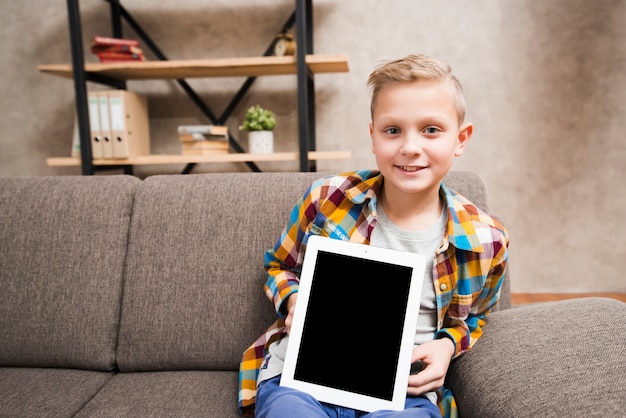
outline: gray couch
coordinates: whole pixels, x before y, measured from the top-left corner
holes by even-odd
[[[0,417],[236,417],[238,368],[241,353],[273,322],[275,314],[262,292],[264,251],[274,244],[293,204],[318,173],[239,173],[155,176],[142,180],[128,176],[0,178]],[[511,308],[508,281],[498,310],[489,316],[485,334],[473,350],[452,364],[448,383],[455,393],[463,417],[553,417],[624,416],[626,385],[626,303],[596,298]],[[486,208],[486,193],[478,176],[459,172],[449,175],[447,184]],[[512,246],[539,244],[517,242],[513,233]]]

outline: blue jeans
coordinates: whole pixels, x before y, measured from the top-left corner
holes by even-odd
[[[319,402],[310,395],[295,389],[280,386],[280,375],[262,382],[257,388],[256,401],[256,418],[312,418],[316,417],[333,418],[418,418],[441,418],[441,414],[437,406],[425,397],[417,397],[407,396],[404,411],[377,411],[369,413]]]

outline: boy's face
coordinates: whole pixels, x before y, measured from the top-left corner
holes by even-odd
[[[438,193],[440,182],[451,167],[454,157],[462,155],[464,148],[472,133],[473,127],[469,122],[459,127],[458,117],[449,88],[444,83],[429,81],[415,81],[417,82],[393,84],[380,89],[370,126],[370,132],[372,140],[372,151],[376,158],[377,166],[385,178],[385,188],[405,193],[434,193]]]

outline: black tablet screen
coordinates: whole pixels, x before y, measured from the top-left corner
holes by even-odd
[[[313,278],[294,379],[388,400],[392,399],[402,335],[412,273],[412,268],[327,252],[319,251]]]

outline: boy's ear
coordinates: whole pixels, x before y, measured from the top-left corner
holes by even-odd
[[[459,131],[456,148],[455,149],[455,156],[461,156],[467,143],[468,143],[473,133],[473,123],[467,122],[462,125]]]

